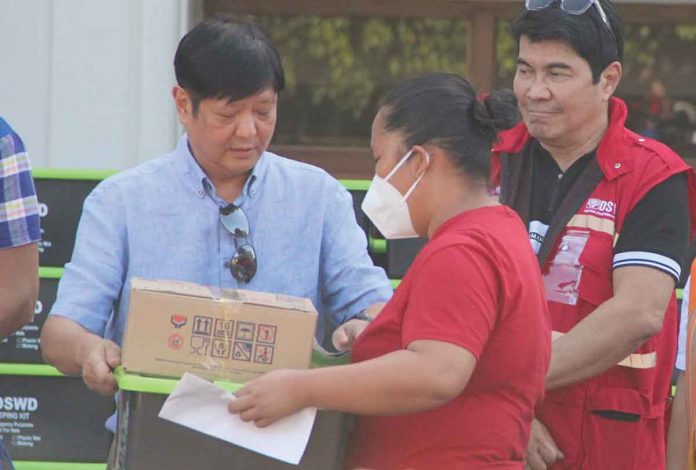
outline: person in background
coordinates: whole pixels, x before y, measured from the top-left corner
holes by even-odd
[[[690,444],[694,438],[694,423],[690,417],[691,411],[688,406],[688,398],[689,389],[687,379],[687,353],[689,344],[693,344],[694,338],[688,339],[694,332],[690,331],[691,323],[691,312],[696,304],[696,293],[691,287],[692,279],[696,279],[696,263],[693,263],[683,291],[680,314],[678,345],[675,367],[677,372],[676,389],[671,408],[671,417],[669,426],[667,448],[667,470],[692,470],[696,469],[694,458],[694,448]],[[689,379],[693,380],[689,372]],[[693,401],[693,395],[689,398]]]
[[[674,291],[696,214],[696,187],[693,170],[674,152],[662,144],[629,131],[625,126],[627,111],[625,103],[613,96],[622,76],[623,38],[621,22],[614,5],[609,0],[526,0],[526,8],[512,28],[519,47],[514,87],[523,121],[519,126],[502,134],[494,150],[492,182],[502,201],[514,208],[523,219],[543,273],[554,335],[550,369],[546,379],[547,396],[538,410],[527,452],[527,465],[532,469],[659,470],[665,467],[665,411],[669,398],[675,351],[677,318]]]
[[[352,344],[352,364],[320,369],[274,371],[244,385],[228,408],[242,418],[263,427],[304,407],[310,406],[358,414],[349,449],[348,468],[393,469],[522,469],[534,410],[542,398],[551,340],[548,316],[539,269],[518,215],[488,196],[489,151],[497,131],[517,123],[518,115],[511,94],[493,94],[480,102],[468,81],[450,74],[433,74],[405,81],[387,96],[373,123],[371,144],[375,162],[375,176],[363,204],[364,212],[387,239],[426,236],[430,239],[419,253],[390,301]]]
[[[310,298],[320,313],[316,340],[322,342],[324,325],[339,326],[347,336],[354,336],[393,294],[384,270],[374,266],[367,252],[367,239],[356,221],[350,193],[323,170],[267,152],[275,128],[278,97],[285,84],[280,58],[267,36],[251,21],[226,16],[204,20],[183,37],[173,58],[177,84],[171,91],[180,121],[187,130],[173,152],[112,177],[100,183],[85,201],[72,257],[59,284],[57,299],[42,330],[41,343],[45,360],[67,374],[80,374],[91,390],[112,395],[118,387],[111,371],[121,363],[121,346],[130,301],[130,280],[134,277],[181,280],[226,288],[240,288]],[[113,431],[116,420],[110,420],[107,427]]]
[[[30,160],[20,137],[1,116],[0,118],[0,339],[10,335],[21,328],[32,320],[38,292],[38,243],[40,239],[39,212],[36,193],[32,177]],[[6,470],[13,469],[10,457],[0,441],[0,469]]]

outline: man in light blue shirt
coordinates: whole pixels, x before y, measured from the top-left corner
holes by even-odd
[[[120,348],[129,305],[130,281],[133,277],[182,280],[223,287],[259,290],[310,298],[321,314],[316,337],[321,342],[326,320],[352,337],[365,326],[364,313],[375,314],[392,293],[383,269],[374,267],[367,253],[365,236],[356,222],[349,193],[322,169],[285,159],[266,151],[275,129],[277,97],[285,84],[280,59],[267,37],[254,25],[241,19],[221,18],[203,21],[181,40],[174,61],[177,83],[172,92],[180,120],[187,131],[173,152],[103,181],[85,201],[73,255],[60,282],[57,298],[42,333],[42,348],[45,360],[67,374],[81,374],[87,386],[103,394],[115,393],[116,385],[110,371],[120,363]]]

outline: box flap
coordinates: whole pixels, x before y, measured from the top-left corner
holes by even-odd
[[[168,280],[155,280],[133,277],[131,281],[131,289],[136,290],[166,293],[194,297],[267,306],[312,313],[315,309],[312,302],[308,299],[281,294],[277,294],[237,289],[229,289],[212,286],[205,286],[184,281]]]
[[[281,294],[276,294],[246,290],[236,289],[221,289],[221,296],[225,299],[239,301],[247,304],[251,304],[281,308],[291,310],[296,310],[306,312],[315,312],[312,302],[308,299]]]
[[[196,284],[184,281],[168,280],[154,280],[135,277],[131,279],[131,289],[136,290],[167,293],[212,299],[210,298],[217,298],[209,287]]]

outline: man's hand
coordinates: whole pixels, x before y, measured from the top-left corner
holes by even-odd
[[[118,389],[116,381],[112,374],[113,369],[121,364],[121,349],[117,344],[109,340],[102,340],[97,342],[86,352],[82,370],[82,376],[85,383],[91,390],[104,395],[113,395]]]
[[[253,421],[258,427],[263,428],[306,407],[308,399],[299,382],[304,371],[294,370],[277,370],[268,373],[259,378],[249,382],[235,393],[237,399],[230,402],[228,409],[230,413],[234,414],[238,413],[241,419],[246,422]]]
[[[336,349],[341,352],[351,351],[353,343],[368,325],[367,321],[355,319],[351,319],[337,328],[334,332],[332,339],[333,344]],[[364,310],[365,315],[373,319],[379,314],[386,304],[386,302],[378,302],[371,305]]]
[[[564,456],[554,441],[546,427],[535,418],[532,423],[530,440],[527,449],[525,469],[536,470],[545,470],[558,461],[563,459]]]
[[[332,340],[334,346],[337,350],[342,352],[351,350],[353,343],[358,336],[362,333],[369,323],[363,320],[352,319],[337,328],[333,333]]]

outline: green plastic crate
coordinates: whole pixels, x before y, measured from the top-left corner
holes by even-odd
[[[177,385],[178,380],[149,377],[126,373],[119,367],[115,373],[121,391],[118,409],[118,424],[115,468],[119,470],[149,470],[153,469],[186,470],[197,468],[238,468],[248,470],[276,470],[307,469],[340,470],[344,468],[345,445],[350,417],[341,413],[325,411],[318,412],[308,446],[298,466],[285,463],[211,437],[157,417],[167,397]],[[219,386],[231,391],[238,389],[241,385],[217,381]]]

